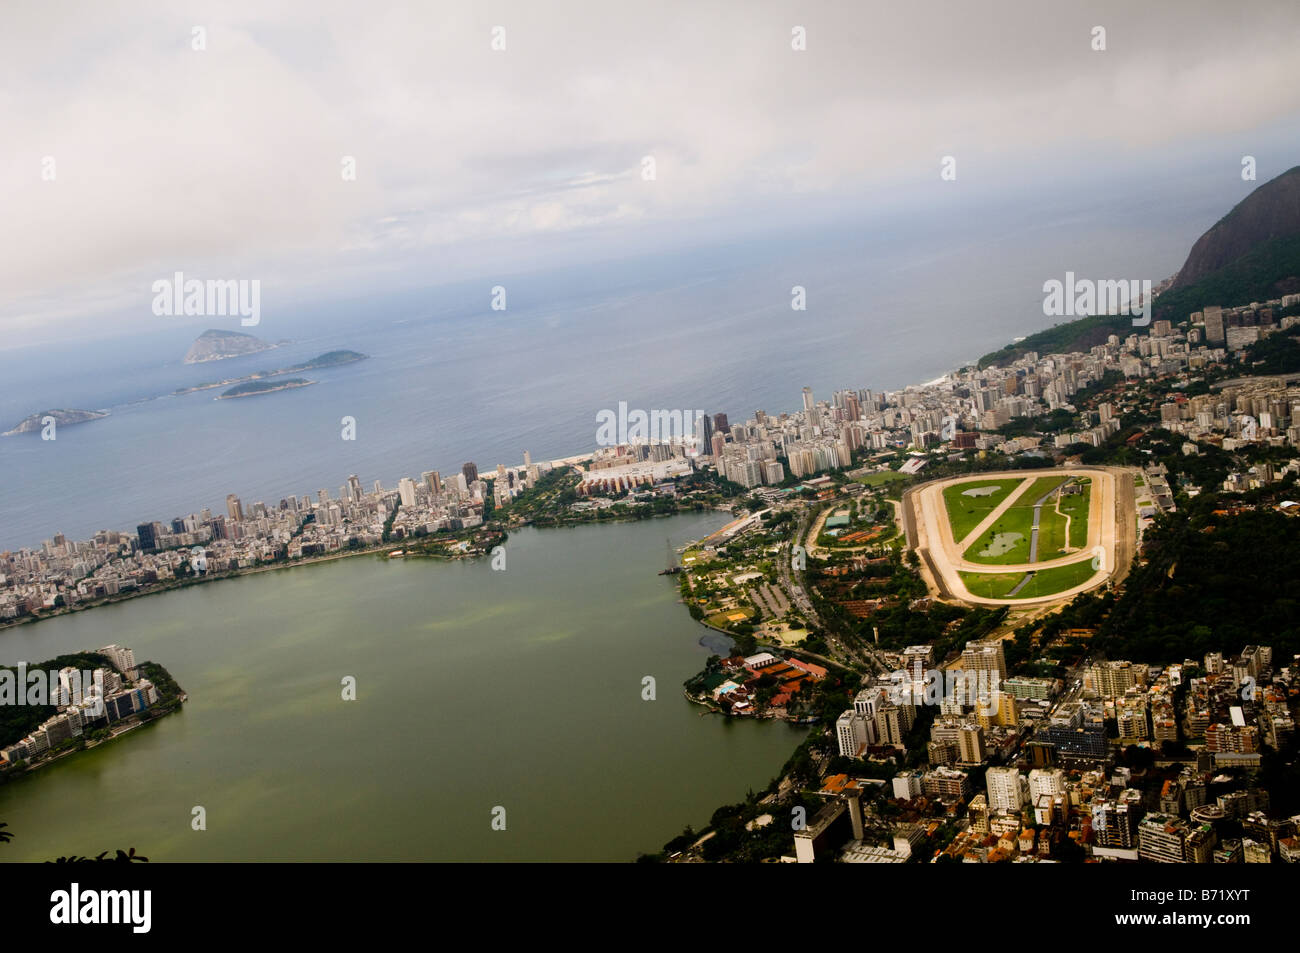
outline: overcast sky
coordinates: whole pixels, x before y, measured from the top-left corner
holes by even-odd
[[[939,189],[1053,182],[1221,150],[1228,168],[1262,130],[1277,129],[1300,114],[1300,7],[1292,0],[1249,2],[835,2],[669,2],[235,3],[9,2],[0,32],[0,347],[42,341],[111,313],[149,318],[150,282],[179,270],[201,278],[261,278],[304,293],[314,286],[448,281],[518,267],[773,228],[786,221],[904,201],[922,204]],[[1260,182],[1300,161],[1296,156],[1260,155]],[[957,182],[941,183],[938,169],[945,154],[957,158]],[[356,157],[356,181],[340,175],[344,156]],[[1106,51],[1093,51],[1093,26],[1105,27]],[[806,29],[806,50],[791,49],[794,27]],[[642,157],[655,157],[655,181],[642,177]],[[497,26],[504,28],[505,50],[490,47]],[[196,26],[204,29],[205,50],[194,50]]]

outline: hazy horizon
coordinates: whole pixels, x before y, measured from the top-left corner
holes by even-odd
[[[391,10],[360,21],[350,5],[232,4],[217,12],[201,4],[172,4],[162,16],[121,5],[98,6],[59,30],[42,4],[17,5],[0,44],[0,88],[24,88],[24,96],[0,95],[9,140],[0,167],[9,207],[0,254],[0,348],[162,330],[178,320],[152,315],[150,282],[169,275],[260,280],[265,301],[261,331],[271,336],[285,311],[317,300],[483,281],[489,288],[512,276],[861,223],[1010,213],[1020,219],[1056,205],[1136,201],[1153,192],[1206,211],[1181,235],[1185,247],[1255,186],[1300,162],[1300,93],[1289,78],[1297,34],[1288,3],[1263,0],[1226,10],[1215,5],[1092,3],[1059,15],[1018,0],[991,11],[929,3],[893,11],[837,10],[774,2],[751,5],[743,15],[671,3],[666,10],[609,10],[596,3],[502,4],[491,11]],[[1257,160],[1257,181],[1241,180],[1242,156]],[[1106,50],[1091,49],[1094,24],[1106,28]],[[945,156],[955,159],[955,180],[939,178]]]

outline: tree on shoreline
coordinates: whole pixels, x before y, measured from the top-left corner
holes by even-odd
[[[73,863],[114,863],[149,862],[147,857],[137,854],[133,846],[127,851],[117,850],[114,857],[109,857],[107,849],[93,857],[81,855],[75,855],[62,856],[46,863],[64,864]],[[9,825],[4,822],[0,822],[0,843],[9,843],[15,835],[11,831],[5,830]]]

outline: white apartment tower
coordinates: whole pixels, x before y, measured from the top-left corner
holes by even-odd
[[[1031,803],[1037,804],[1041,795],[1064,796],[1066,792],[1064,772],[1058,768],[1049,769],[1034,769],[1029,772],[1029,791]]]
[[[130,677],[132,671],[136,665],[133,652],[130,648],[118,646],[114,644],[99,649],[98,653],[107,657],[114,666],[122,675]]]
[[[849,708],[843,712],[836,721],[836,735],[838,744],[839,754],[845,757],[857,757],[864,746],[869,743],[866,717]]]
[[[1019,812],[1024,803],[1024,793],[1020,773],[1015,767],[990,767],[986,774],[988,804],[991,811],[1010,813]]]

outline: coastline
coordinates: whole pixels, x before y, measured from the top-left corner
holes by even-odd
[[[25,767],[18,774],[12,774],[10,769],[0,773],[0,784],[12,783],[44,768],[59,763],[68,758],[111,743],[139,728],[151,725],[165,717],[180,711],[188,700],[188,695],[183,692],[168,707],[159,706],[155,709],[146,709],[154,713],[147,719],[141,719],[137,716],[132,716],[135,720],[118,730],[112,732],[108,738],[87,742],[83,748],[72,748],[51,757],[47,757]]]
[[[123,593],[70,607],[65,606],[39,615],[29,615],[5,622],[0,623],[0,633],[12,628],[106,606],[222,580],[240,578],[244,576],[270,571],[286,569],[358,556],[383,554],[392,548],[392,542],[379,546],[303,558],[260,566],[249,567],[221,574],[177,581],[173,584]],[[448,559],[469,558],[468,556],[452,556]]]
[[[4,770],[0,771],[0,785],[4,785],[65,759],[112,742],[143,726],[151,724],[182,709],[189,696],[163,665],[146,659],[133,666],[134,675],[125,679],[128,686],[138,686],[139,681],[148,678],[156,694],[154,702],[141,709],[110,722],[107,708],[102,706],[92,722],[102,717],[107,721],[103,728],[92,728],[91,724],[83,724],[84,732],[60,743],[65,744],[73,738],[80,738],[75,744],[56,752],[49,750],[39,753],[31,760],[20,761],[20,768],[6,762]],[[3,742],[4,747],[16,743],[20,739],[14,738]],[[108,732],[107,737],[94,737],[101,729]]]
[[[71,606],[64,606],[34,615],[30,614],[0,623],[0,634],[17,627],[150,596],[179,590],[221,580],[231,580],[255,574],[294,568],[367,555],[389,558],[389,554],[399,549],[406,550],[406,540],[390,541],[372,546],[243,568],[214,575],[173,580],[169,584],[134,590]],[[403,559],[433,559],[443,561],[479,558],[488,554],[479,552],[463,552],[442,554],[416,551],[403,553]],[[646,517],[620,515],[603,520],[588,518],[577,520],[572,525],[633,522]],[[499,531],[508,535],[508,528],[534,525],[531,519],[510,527],[502,527]],[[538,529],[561,529],[569,525],[543,525]],[[581,460],[591,456],[587,454],[567,459]],[[456,538],[449,536],[445,541],[449,543]],[[722,511],[726,507],[714,507]]]
[[[347,558],[351,556],[374,555],[382,557],[396,548],[404,548],[408,540],[390,541],[372,547],[362,548],[249,567],[223,573],[219,575],[194,579],[173,580],[170,584],[110,597],[90,603],[53,611],[46,615],[15,620],[0,625],[0,630],[15,625],[23,624],[100,606],[185,587],[219,579],[231,579],[246,575]],[[554,467],[572,467],[579,470],[578,464],[591,458],[594,451],[557,458],[549,462]],[[809,721],[765,714],[755,717],[737,716],[739,720],[768,721],[783,721],[794,727],[810,727]],[[700,707],[699,714],[712,713],[730,715],[705,699],[693,698],[687,690],[683,688],[683,695],[687,700]],[[801,652],[824,665],[828,663],[843,672],[849,670],[843,664],[826,658],[817,653]],[[697,619],[706,629],[727,635],[732,633],[712,625],[703,619]],[[450,554],[445,558],[451,559],[476,557],[482,553]],[[790,647],[764,643],[762,647],[785,652],[791,651]],[[495,479],[495,473],[484,473],[483,477],[490,480]],[[38,766],[62,759],[61,754]],[[122,732],[123,734],[144,723],[140,722]],[[936,379],[940,383],[948,378],[946,374]],[[292,389],[306,384],[274,389]],[[620,517],[617,521],[621,522],[630,517]],[[274,391],[268,390],[256,393],[268,393]],[[599,522],[593,519],[581,522]],[[899,510],[895,507],[896,517]],[[419,555],[437,555],[420,553]],[[174,708],[163,714],[169,714]],[[237,396],[254,396],[250,394]],[[176,703],[175,708],[182,707]],[[930,382],[929,387],[936,383]]]
[[[243,587],[198,594],[191,592],[185,605],[178,599],[152,607],[137,604],[125,610],[154,632],[147,655],[158,659],[167,644],[184,646],[174,663],[162,660],[191,695],[183,718],[163,724],[161,733],[132,735],[132,745],[66,764],[64,770],[34,777],[41,787],[20,785],[5,788],[8,809],[0,811],[0,817],[22,834],[23,859],[41,860],[67,852],[62,842],[98,849],[110,845],[91,827],[65,825],[53,808],[42,805],[74,802],[95,783],[113,788],[112,810],[120,810],[126,832],[116,839],[125,847],[129,843],[156,861],[200,862],[212,859],[183,837],[178,844],[155,833],[153,809],[146,804],[138,810],[121,802],[134,796],[136,789],[116,783],[127,774],[146,779],[164,772],[166,777],[156,777],[157,795],[183,805],[206,803],[211,816],[214,804],[253,789],[258,771],[279,771],[294,758],[313,759],[319,748],[342,752],[343,764],[354,765],[353,746],[366,737],[351,727],[361,715],[344,714],[343,720],[318,718],[320,711],[333,712],[339,704],[336,672],[358,674],[362,691],[359,702],[369,711],[380,695],[368,669],[358,673],[355,666],[369,665],[375,643],[384,645],[383,672],[391,670],[394,658],[403,660],[403,672],[399,695],[422,684],[424,663],[442,667],[450,655],[466,659],[456,678],[469,698],[483,694],[472,686],[479,678],[461,678],[461,674],[514,672],[527,681],[537,669],[538,658],[530,655],[527,647],[534,644],[552,659],[558,651],[561,659],[547,669],[551,683],[581,668],[581,660],[592,654],[581,640],[557,639],[560,645],[514,639],[515,619],[526,619],[533,610],[515,600],[510,625],[503,625],[495,607],[481,598],[484,593],[496,592],[502,575],[488,571],[486,560],[456,567],[402,568],[363,561],[320,571],[330,578],[280,576],[245,583],[255,594],[247,597]],[[628,544],[641,554],[632,559],[632,571],[621,574],[628,605],[653,606],[652,617],[637,624],[635,642],[621,629],[618,640],[610,642],[599,626],[587,624],[587,634],[614,650],[604,655],[600,686],[614,685],[613,699],[623,697],[620,680],[629,671],[659,675],[659,705],[671,706],[665,720],[652,702],[632,710],[632,724],[644,727],[648,719],[635,717],[654,708],[647,730],[657,749],[675,752],[671,773],[643,762],[638,771],[655,780],[667,806],[613,846],[574,846],[571,861],[625,862],[643,852],[654,851],[686,823],[701,824],[718,803],[742,797],[747,787],[762,788],[804,736],[766,720],[751,725],[727,725],[720,719],[699,719],[700,706],[678,707],[672,686],[681,679],[665,677],[665,667],[685,673],[693,670],[700,655],[697,641],[701,634],[689,625],[675,594],[655,576],[665,534],[683,538],[701,535],[721,519],[707,510],[701,514],[689,510],[678,519],[635,525],[630,521],[606,531],[588,528],[590,535],[520,532],[520,573],[528,571],[525,567],[550,564],[546,579],[568,578],[563,591],[569,594],[563,631],[574,631],[586,624],[579,599],[592,570],[603,564],[598,557],[585,556],[581,571],[573,572],[567,559],[550,558],[561,549],[565,554],[598,553],[603,549],[620,560],[633,556]],[[579,763],[585,777],[598,778],[608,767],[604,756],[618,757],[616,748],[606,753],[589,739],[600,736],[605,694],[584,691],[580,709],[573,702],[550,706],[557,727],[578,712],[591,726],[583,730],[582,743],[565,750],[581,753]],[[379,622],[360,631],[349,616],[344,619],[298,612],[315,605],[321,593],[330,607],[354,602],[351,587],[359,584],[366,591],[384,596],[357,612],[357,620],[383,618],[378,614],[393,596],[405,595],[401,623],[390,628]],[[364,859],[406,862],[422,856],[443,856],[443,850],[465,860],[478,849],[476,838],[467,838],[468,843],[447,844],[432,833],[412,847],[397,834],[380,841],[377,854]],[[290,821],[284,826],[296,828],[286,835],[286,859],[341,860],[346,843],[333,852],[332,845],[312,846],[310,829]],[[258,831],[264,819],[268,827],[282,817],[289,817],[299,799],[290,785],[271,783],[258,803]],[[367,781],[335,786],[326,772],[314,772],[310,780],[317,792],[312,810],[329,812],[367,786]],[[206,603],[232,605],[233,620],[218,612],[206,613],[202,629],[160,630],[136,612],[147,611],[149,621],[187,617],[197,594]],[[706,772],[729,757],[727,772],[684,805],[671,798],[671,791],[697,771]],[[245,725],[283,733],[255,757],[229,759],[231,752],[257,739],[244,733]],[[269,659],[276,680],[291,672],[292,677],[271,683],[271,690],[286,690],[272,707],[266,685],[259,683],[256,688],[243,688],[247,669],[266,670],[262,662]],[[401,733],[406,738],[383,753],[378,767],[400,766],[414,738],[408,725]],[[32,629],[37,644],[62,646],[70,623],[84,630],[85,620],[66,620],[62,626],[52,626],[48,637]],[[435,767],[416,780],[417,791],[399,800],[416,802],[422,790],[445,787],[445,777]],[[260,845],[246,836],[235,847],[223,848],[229,859],[260,859]],[[304,744],[304,749],[281,758],[275,752],[290,729]],[[520,860],[549,860],[549,848],[540,840],[521,849],[530,852]],[[544,793],[571,790],[570,780],[579,767],[556,777]],[[481,646],[488,629],[502,633],[500,645],[518,645],[523,651]],[[475,720],[485,738],[496,730],[496,717],[485,712]],[[226,628],[239,631],[238,641],[230,645],[212,636]],[[630,805],[622,822],[631,821],[641,814],[632,797],[620,799]],[[537,633],[561,630],[538,616]],[[210,800],[182,800],[201,787]],[[365,818],[357,815],[356,838],[364,838]],[[124,615],[118,623],[105,619],[105,624],[128,628],[132,622]],[[283,630],[283,619],[294,619],[301,629]],[[472,596],[457,577],[473,577]],[[581,822],[581,805],[576,805],[568,817]],[[245,704],[252,697],[269,699],[266,705]],[[467,766],[459,770],[461,777],[472,778],[475,772]],[[537,697],[543,708],[548,689],[539,688]],[[218,773],[225,779],[211,786],[207,779]],[[60,838],[56,850],[47,849],[46,841]],[[467,594],[462,606],[452,602],[460,592]],[[285,635],[284,643],[276,646],[276,632]],[[509,765],[504,765],[500,776],[510,778]],[[540,811],[548,802],[540,797],[535,802]],[[461,656],[454,646],[463,646],[470,656]],[[515,799],[506,803],[512,807],[525,802]],[[514,587],[525,594],[533,586]],[[283,585],[287,591],[282,599],[278,593]],[[499,788],[495,773],[491,788]],[[606,621],[623,617],[615,612]],[[511,574],[516,569],[512,550]],[[342,836],[351,839],[353,827]],[[267,619],[264,608],[275,614]],[[307,681],[296,681],[306,672]],[[597,680],[589,669],[586,677]],[[448,625],[452,618],[464,621]],[[34,839],[39,826],[41,840]],[[271,651],[261,655],[263,645]],[[381,589],[370,586],[377,580]]]
[[[244,575],[345,558],[358,555],[385,554],[397,547],[390,541],[376,546],[276,563],[233,571],[216,576],[178,582],[168,585],[116,595],[71,607],[62,607],[40,615],[28,615],[0,623],[0,632],[16,626],[34,623],[46,619],[168,591],[217,579],[237,578]],[[598,450],[592,449],[584,452],[550,460],[550,465],[555,468],[571,467],[580,473],[585,472],[579,464],[592,458]],[[216,396],[213,400],[234,399],[309,386],[317,381],[308,381],[245,394]],[[920,386],[929,387],[947,380],[957,369],[951,369],[935,379]],[[466,558],[482,554],[463,553],[444,557],[450,559]],[[495,480],[496,474],[491,471],[486,471],[479,476],[485,480]],[[187,363],[205,363],[225,358],[210,358]],[[200,385],[196,390],[220,385]],[[276,349],[278,343],[261,350]],[[431,556],[435,554],[422,553],[416,555]],[[626,517],[621,517],[614,521],[621,521]]]

